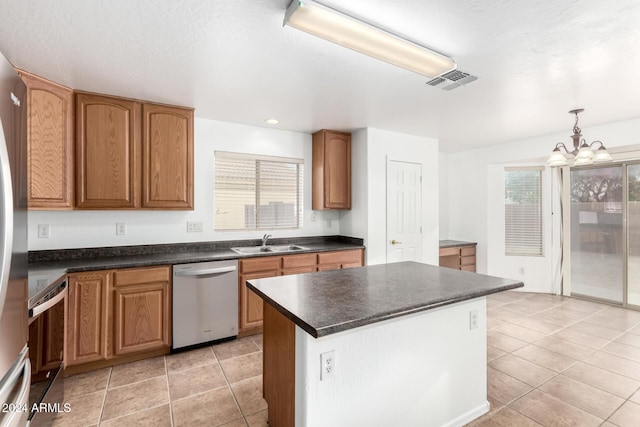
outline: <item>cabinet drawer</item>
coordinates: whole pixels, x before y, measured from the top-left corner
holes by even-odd
[[[460,253],[460,248],[458,247],[453,247],[449,248],[441,248],[439,251],[439,256],[442,257],[448,256],[459,255]]]
[[[326,252],[318,254],[318,265],[327,264],[348,264],[359,263],[361,266],[362,260],[362,250],[347,250],[349,251]]]
[[[316,262],[316,254],[300,254],[298,255],[294,255],[284,256],[282,259],[282,268],[285,269],[304,267],[314,266],[315,268]]]
[[[476,271],[476,267],[474,263],[473,265],[465,265],[461,266],[461,270],[470,272],[474,272]]]
[[[311,266],[309,266],[299,267],[287,269],[283,269],[282,271],[282,275],[287,275],[298,274],[314,272],[316,271],[316,267],[315,264]]]
[[[475,265],[476,263],[476,257],[474,256],[464,256],[460,258],[460,263],[462,266],[467,265]]]
[[[139,268],[116,270],[114,273],[114,286],[120,286],[152,283],[165,282],[170,282],[171,276],[170,267],[166,266],[161,267],[143,268]]]
[[[249,273],[265,271],[274,270],[279,270],[281,257],[262,257],[252,259],[240,260],[240,271],[242,274]]]
[[[467,247],[464,247],[460,248],[461,254],[461,256],[467,256],[474,255],[476,254],[476,250],[475,246],[471,246]]]

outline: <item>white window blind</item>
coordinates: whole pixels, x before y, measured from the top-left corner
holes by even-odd
[[[505,254],[519,256],[543,256],[543,232],[542,213],[541,192],[542,168],[537,167],[533,168],[505,168]]]
[[[242,230],[253,229],[302,228],[303,199],[303,159],[297,159],[243,154],[215,151],[215,187],[214,205],[216,230]]]

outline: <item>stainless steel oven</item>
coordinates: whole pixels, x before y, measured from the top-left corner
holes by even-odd
[[[63,272],[57,271],[29,276],[29,353],[32,369],[29,403],[30,412],[29,419],[29,426],[48,426],[52,425],[57,415],[65,411],[63,387],[64,351],[66,297],[68,292],[66,279]]]

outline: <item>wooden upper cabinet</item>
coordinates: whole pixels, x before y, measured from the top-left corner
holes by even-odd
[[[193,109],[144,103],[142,110],[143,115],[142,178],[142,208],[177,209],[193,209]]]
[[[20,74],[27,87],[27,104],[28,112],[27,125],[28,155],[28,209],[72,209],[74,205],[74,192],[73,99],[72,90],[20,70]]]
[[[347,133],[328,130],[322,130],[313,134],[312,187],[312,209],[316,210],[337,209],[351,209],[351,135]]]
[[[91,94],[80,93],[76,94],[76,129],[77,167],[77,199],[76,204],[78,208],[99,209],[136,208],[140,206],[139,184],[140,180],[139,155],[140,151],[140,104],[131,100]]]

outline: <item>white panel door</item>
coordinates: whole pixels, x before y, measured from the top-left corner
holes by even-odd
[[[422,249],[421,223],[422,213],[422,201],[421,164],[388,160],[387,166],[387,262],[413,261],[420,261]]]

